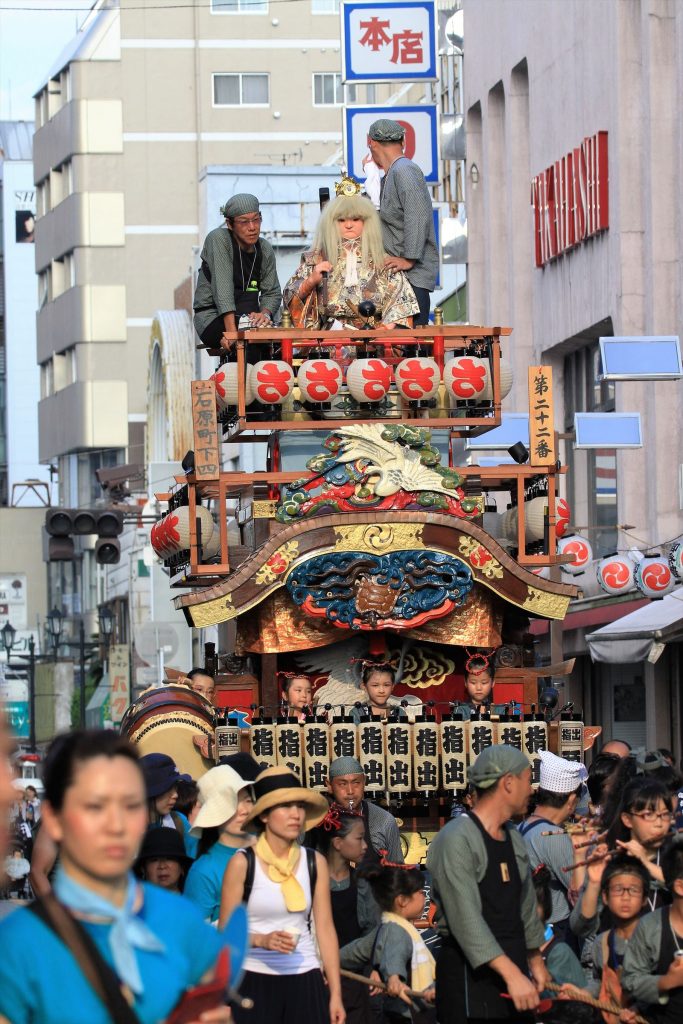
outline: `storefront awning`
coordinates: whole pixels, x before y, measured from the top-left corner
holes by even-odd
[[[657,646],[683,640],[683,592],[677,591],[659,600],[652,600],[646,605],[585,636],[593,661],[620,664],[632,663],[645,660],[657,651]]]

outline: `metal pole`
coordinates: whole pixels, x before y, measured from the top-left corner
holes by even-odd
[[[80,698],[79,709],[79,723],[81,728],[85,728],[86,720],[86,696],[85,673],[85,631],[82,617],[79,622],[79,694]]]
[[[30,719],[29,746],[32,753],[36,752],[36,733],[35,710],[35,643],[33,634],[31,634],[28,641],[29,653],[29,713]]]

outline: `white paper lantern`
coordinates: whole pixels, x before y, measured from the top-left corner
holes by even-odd
[[[548,505],[548,497],[540,496],[524,503],[525,543],[541,542],[544,538],[545,509]],[[516,545],[518,540],[518,509],[515,505],[513,508],[506,510],[502,517],[501,535],[513,544]]]
[[[205,560],[212,558],[220,554],[221,544],[220,530],[217,524],[214,523],[214,529],[208,542],[203,540],[202,547],[202,559]]]
[[[290,364],[282,360],[264,360],[256,363],[253,367],[252,380],[255,400],[264,405],[281,405],[290,397],[295,383],[295,377],[294,372]]]
[[[347,384],[350,395],[358,402],[365,403],[379,402],[388,394],[391,384],[391,368],[384,360],[377,358],[354,359],[347,369]]]
[[[452,401],[484,401],[487,382],[489,378],[489,365],[486,360],[473,356],[467,355],[465,356],[458,356],[446,363],[443,378],[447,393]]]
[[[431,399],[438,393],[441,377],[439,366],[435,360],[429,357],[413,357],[402,360],[395,368],[395,378],[398,391],[406,400],[415,401]]]
[[[218,412],[223,412],[230,408],[235,408],[238,404],[238,367],[236,363],[226,363],[209,378],[214,381],[216,392],[216,400]],[[248,405],[254,401],[253,374],[253,366],[247,363],[245,377],[245,404]]]
[[[660,555],[643,557],[635,567],[634,578],[636,586],[647,598],[660,598],[673,591],[677,581],[669,566],[667,559]]]
[[[597,580],[601,588],[607,593],[613,595],[628,592],[634,588],[634,565],[631,559],[625,555],[615,554],[603,558],[598,565],[596,571]]]
[[[678,580],[683,579],[683,542],[679,540],[674,543],[671,547],[668,558],[669,567]]]
[[[190,513],[189,506],[183,506],[168,513],[151,528],[150,535],[150,541],[155,552],[158,556],[165,559],[180,551],[189,549],[190,543]],[[203,547],[211,542],[214,531],[214,521],[209,509],[203,506],[197,506],[195,512],[201,526],[201,539]]]
[[[304,361],[299,368],[297,376],[297,382],[303,399],[310,402],[327,403],[338,394],[343,382],[343,372],[341,368],[334,360],[326,358],[319,358]]]
[[[574,555],[574,561],[561,566],[562,571],[570,575],[577,575],[582,573],[588,564],[593,558],[592,549],[590,543],[587,539],[575,534],[559,539],[557,546],[558,553],[565,555]]]
[[[545,567],[534,568],[531,570],[533,574],[542,579],[548,580],[550,577],[550,566],[543,566]]]
[[[514,379],[511,365],[506,359],[500,358],[500,381],[501,401],[505,399],[510,393]],[[490,374],[491,373],[487,372],[487,382],[481,397],[482,400],[489,401],[493,401],[493,389]]]

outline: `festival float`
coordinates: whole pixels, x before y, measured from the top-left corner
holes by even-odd
[[[531,619],[562,620],[578,591],[572,576],[590,554],[570,532],[553,420],[551,367],[529,367],[530,443],[513,446],[517,461],[476,465],[467,443],[501,426],[501,405],[513,382],[500,345],[513,334],[510,328],[444,324],[437,308],[433,325],[407,330],[376,330],[371,302],[359,306],[366,327],[352,332],[294,329],[286,312],[279,327],[233,332],[234,351],[208,350],[218,363],[210,379],[191,382],[195,450],[188,471],[157,497],[167,509],[152,531],[152,544],[168,570],[175,603],[195,629],[234,622],[234,646],[217,677],[217,710],[184,685],[163,685],[147,691],[128,710],[122,729],[146,750],[164,750],[196,778],[228,750],[247,749],[262,765],[287,764],[310,787],[324,789],[330,760],[355,753],[366,770],[368,794],[386,803],[406,824],[410,842],[448,816],[453,800],[466,785],[468,765],[485,745],[501,741],[521,747],[536,770],[539,750],[547,748],[579,760],[595,733],[573,709],[548,708],[541,698],[544,678],[569,674],[572,662],[537,667],[528,630]],[[462,712],[465,662],[479,651],[495,661],[497,717],[481,705],[467,721]],[[363,661],[390,662],[398,677],[388,716],[380,720],[365,712],[367,696],[358,686]],[[282,704],[278,673],[306,673],[313,682],[313,700],[302,719]],[[266,470],[258,472],[224,471],[222,444],[265,446]]]

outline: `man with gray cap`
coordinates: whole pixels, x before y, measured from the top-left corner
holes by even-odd
[[[540,751],[540,774],[534,813],[518,828],[527,845],[532,870],[542,863],[549,869],[552,907],[550,920],[556,939],[568,944],[578,954],[579,950],[578,941],[571,930],[569,922],[572,906],[569,901],[569,890],[579,891],[585,879],[585,868],[581,867],[572,872],[562,870],[575,861],[573,839],[569,834],[558,836],[567,820],[575,814],[588,772],[583,764],[560,757],[549,751]],[[577,841],[585,840],[585,835],[576,834]]]
[[[406,157],[403,151],[405,130],[399,122],[383,118],[372,123],[368,132],[368,146],[373,160],[384,172],[381,188],[380,213],[384,246],[388,255],[384,265],[390,269],[404,271],[414,291],[420,310],[414,321],[416,326],[427,324],[430,310],[430,294],[435,288],[438,276],[439,262],[433,220],[432,199],[423,174],[418,165]]]
[[[505,744],[485,748],[470,768],[468,777],[476,792],[474,810],[452,820],[436,835],[429,848],[426,867],[431,874],[434,898],[437,905],[436,926],[443,939],[436,970],[436,1003],[438,1024],[459,1024],[486,1020],[533,1021],[532,1011],[539,1005],[539,995],[549,980],[539,947],[544,943],[544,927],[539,920],[526,847],[510,819],[525,814],[531,794],[531,771],[529,761],[519,749]],[[506,992],[512,999],[501,998]]]
[[[357,811],[362,815],[365,827],[365,837],[368,848],[365,860],[379,860],[380,851],[387,851],[387,858],[393,862],[400,863],[404,860],[398,827],[395,819],[391,813],[364,798],[365,784],[366,780],[362,765],[355,757],[343,756],[332,761],[329,769],[327,786],[334,802],[345,809]]]
[[[204,242],[193,305],[195,328],[201,339],[210,346],[231,349],[235,343],[231,341],[222,342],[224,332],[242,328],[271,326],[280,306],[282,293],[277,275],[274,250],[268,241],[260,238],[261,218],[258,198],[242,192],[229,199],[221,209],[227,224],[210,231]],[[250,361],[260,358],[257,351]]]

